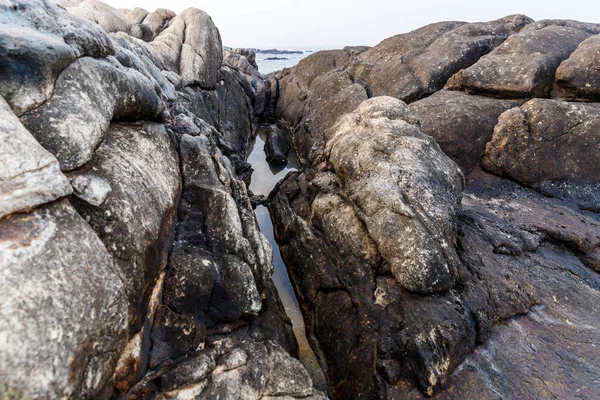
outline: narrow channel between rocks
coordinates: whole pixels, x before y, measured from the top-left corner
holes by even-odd
[[[326,380],[315,355],[307,340],[303,316],[289,276],[279,251],[279,247],[274,237],[273,226],[268,209],[263,205],[258,205],[255,210],[255,215],[261,231],[273,248],[273,256],[274,272],[272,278],[284,307],[287,315],[292,322],[294,334],[298,343],[299,351],[299,359],[311,376],[315,387],[326,393]],[[249,189],[256,195],[268,196],[278,182],[284,178],[289,172],[298,170],[299,166],[293,148],[287,156],[287,164],[283,166],[272,166],[266,160],[266,155],[264,149],[266,138],[265,126],[258,126],[254,143],[250,145],[247,161],[254,168]]]

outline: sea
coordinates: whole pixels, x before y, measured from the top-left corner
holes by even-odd
[[[257,52],[256,57],[256,61],[259,68],[259,72],[264,75],[287,68],[293,67],[301,60],[314,52],[310,50],[302,50],[302,53],[298,54],[277,54],[263,53]],[[281,58],[286,58],[283,60],[267,60],[267,58],[272,58],[274,57]]]

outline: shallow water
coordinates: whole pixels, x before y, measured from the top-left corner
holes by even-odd
[[[274,274],[272,278],[282,302],[286,313],[292,322],[294,332],[299,348],[299,359],[311,376],[315,387],[325,392],[326,388],[325,378],[314,353],[310,347],[306,338],[304,320],[287,271],[280,254],[278,245],[275,240],[272,223],[268,209],[263,206],[258,206],[255,211],[256,218],[261,231],[270,243],[273,249]],[[254,169],[251,182],[250,189],[255,195],[268,195],[278,182],[283,179],[288,172],[297,170],[298,164],[292,151],[288,157],[288,164],[284,167],[274,167],[267,164],[264,149],[264,144],[266,137],[264,129],[259,128],[255,143],[247,160]]]

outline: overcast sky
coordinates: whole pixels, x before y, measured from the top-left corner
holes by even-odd
[[[412,30],[432,22],[447,20],[476,21],[486,21],[517,13],[525,14],[537,20],[550,18],[573,19],[589,22],[600,22],[600,0],[573,0],[567,1],[547,0],[500,0],[491,2],[468,0],[421,0],[403,1],[381,0],[242,0],[103,0],[116,8],[131,8],[139,5],[150,11],[159,7],[168,8],[178,12],[188,7],[200,8],[211,15],[221,33],[224,45],[235,47],[321,49],[342,47],[346,45],[374,45],[387,37]]]

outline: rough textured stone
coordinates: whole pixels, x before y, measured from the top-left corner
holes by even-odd
[[[334,130],[333,137],[326,144],[329,161],[345,189],[346,194],[362,213],[362,220],[384,259],[389,262],[392,273],[405,289],[422,293],[429,293],[448,289],[454,285],[457,259],[455,254],[448,250],[453,240],[456,218],[460,213],[460,199],[463,186],[463,177],[456,165],[442,154],[438,146],[432,138],[424,135],[416,125],[417,121],[403,102],[389,97],[379,97],[362,103],[353,114],[341,118]],[[389,234],[394,231],[398,232],[398,236]]]
[[[77,209],[91,225],[114,258],[124,283],[129,302],[131,333],[138,332],[144,320],[149,298],[160,270],[166,265],[166,258],[180,187],[179,165],[177,154],[163,126],[158,124],[141,124],[137,125],[113,124],[91,161],[77,172],[83,175],[95,175],[106,181],[112,190],[98,207],[86,201],[73,200]]]
[[[298,360],[291,357],[278,345],[271,343],[244,342],[237,344],[224,341],[213,348],[197,352],[189,357],[181,359],[150,376],[135,387],[125,398],[129,400],[142,399],[151,396],[158,399],[181,398],[218,398],[225,397],[245,399],[272,398],[303,399],[317,400],[326,398],[320,393],[313,389],[310,378]]]
[[[209,15],[198,9],[188,8],[170,20],[169,26],[160,33],[151,44],[156,48],[162,58],[163,63],[168,69],[181,75],[183,85],[198,85],[205,89],[214,89],[218,81],[218,73],[223,58],[221,38],[218,30]]]
[[[573,25],[542,21],[528,26],[520,32],[513,35],[505,42],[489,54],[470,67],[460,71],[448,81],[446,88],[454,90],[464,90],[470,93],[509,98],[549,97],[555,73],[561,62],[569,57],[579,44],[600,28],[600,24],[592,29],[582,25]]]
[[[107,34],[102,29],[75,17],[46,0],[33,0],[25,2],[16,0],[8,0],[0,4],[0,34],[2,38],[0,45],[0,51],[3,55],[3,61],[0,65],[0,93],[11,106],[17,116],[45,102],[52,94],[55,82],[59,75],[76,59],[83,56],[102,57],[114,54],[114,48]]]
[[[398,35],[387,39],[378,45],[360,54],[349,70],[355,80],[364,79],[376,96],[386,95],[398,98],[407,102],[411,102],[442,88],[450,77],[461,69],[466,68],[477,62],[480,57],[488,53],[514,33],[518,32],[533,20],[521,15],[516,15],[485,23],[443,22],[429,25],[406,34]]]
[[[598,66],[600,63],[600,35],[594,35],[583,41],[567,60],[562,62],[556,72],[555,79],[555,85],[553,89],[552,97],[572,100],[585,100],[600,101],[600,70]]]
[[[485,168],[493,173],[509,177],[525,184],[565,199],[569,198],[587,208],[600,209],[598,187],[600,176],[597,166],[598,158],[600,111],[598,107],[583,104],[544,99],[535,99],[528,102],[520,108],[511,109],[501,115],[491,140],[486,147],[486,151],[482,163]]]
[[[113,119],[156,119],[162,111],[162,104],[155,91],[152,83],[137,71],[123,67],[119,64],[90,58],[81,58],[70,65],[61,75],[56,83],[53,97],[41,106],[23,115],[21,121],[44,147],[49,150],[58,158],[62,170],[70,170],[79,167],[91,159]]]
[[[96,235],[66,200],[38,208],[30,214],[15,215],[0,221],[0,289],[3,295],[0,301],[0,384],[4,398],[91,398],[102,395],[127,339],[127,304],[121,281],[109,253]]]
[[[467,174],[473,169],[483,155],[486,144],[491,138],[500,114],[512,107],[520,105],[520,102],[493,99],[480,96],[473,96],[459,92],[442,90],[422,100],[412,103],[410,107],[419,119],[424,133],[429,135],[436,139],[442,150],[461,167],[463,171]]]
[[[287,165],[287,156],[290,150],[290,146],[285,132],[275,125],[270,125],[267,130],[267,138],[264,146],[264,150],[267,162],[274,165]]]
[[[37,206],[71,194],[72,190],[67,179],[60,171],[58,162],[54,156],[43,148],[39,144],[20,122],[4,99],[0,96],[0,219],[15,212],[29,211]]]

